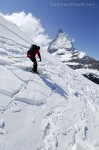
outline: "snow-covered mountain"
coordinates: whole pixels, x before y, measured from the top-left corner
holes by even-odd
[[[92,77],[95,78],[95,75],[99,76],[99,73],[98,71],[98,74],[96,74],[97,70],[99,71],[99,65],[99,61],[96,60],[90,57],[85,53],[83,51],[79,51],[75,49],[73,44],[71,40],[68,37],[62,30],[63,29],[59,29],[57,36],[55,38],[50,44],[48,48],[48,52],[57,57],[63,62],[69,66],[74,69],[84,69],[82,68],[86,69],[82,71],[84,71],[83,74],[87,76],[88,78],[89,74],[93,72],[94,69],[94,73]],[[87,69],[88,71],[86,75],[86,73]],[[92,79],[91,77],[88,79]],[[99,82],[97,82],[98,83],[99,85]],[[87,75],[88,73],[88,76]]]
[[[42,61],[38,65],[39,75],[29,72],[26,68],[32,65],[31,61],[26,57],[26,52],[29,47],[29,43],[34,41],[32,41],[25,36],[17,27],[17,36],[16,33],[16,26],[12,24],[7,21],[3,22],[4,18],[0,17],[0,22],[2,22],[4,26],[0,26],[0,150],[99,150],[99,86],[90,81],[67,66],[58,59],[53,57],[47,52],[41,49]],[[7,28],[10,27],[11,31]],[[3,33],[5,33],[3,37]]]
[[[50,44],[48,48],[48,52],[56,56],[57,57],[59,57],[62,62],[68,62],[68,61],[70,62],[74,59],[81,59],[85,56],[87,55],[85,53],[81,51],[82,52],[78,52],[74,47],[72,42],[68,37],[63,31],[62,29],[59,29],[57,36],[55,38]],[[75,61],[74,64],[75,66]],[[72,62],[71,64],[73,64]]]

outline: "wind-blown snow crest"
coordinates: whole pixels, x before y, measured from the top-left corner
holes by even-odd
[[[47,52],[41,49],[42,62],[38,63],[38,67],[39,75],[31,73],[28,69],[33,63],[26,57],[26,52],[29,47],[26,47],[26,41],[24,41],[24,47],[19,43],[12,40],[4,37],[0,37],[0,75],[1,73],[0,82],[0,150],[51,150],[98,150],[99,148],[99,86],[88,80],[64,64],[58,59],[54,57]]]
[[[8,21],[0,15],[0,36],[10,39],[11,39],[15,41],[16,41],[22,45],[28,46],[34,42],[29,38],[29,37],[19,30],[19,28],[14,24]]]

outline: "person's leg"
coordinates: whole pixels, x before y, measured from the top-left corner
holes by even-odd
[[[36,72],[37,70],[37,62],[35,57],[33,58],[31,58],[31,60],[34,64],[33,65],[33,70],[32,68],[33,72]]]

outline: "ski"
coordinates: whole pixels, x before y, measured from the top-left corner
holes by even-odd
[[[35,74],[39,74],[39,72],[38,71],[34,72],[31,67],[29,67],[25,69],[27,70],[27,71]]]

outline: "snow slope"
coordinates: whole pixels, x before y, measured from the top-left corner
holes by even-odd
[[[26,56],[26,51],[28,47],[26,47],[27,41],[22,39],[24,46],[21,45],[19,41],[20,37],[16,36],[17,40],[15,42],[14,33],[10,39],[0,36],[0,150],[99,150],[99,86],[88,80],[61,62],[45,51],[41,50],[42,58],[42,62],[38,63],[40,75],[33,74],[25,69],[33,64],[31,62]],[[4,27],[3,29],[6,34],[6,31]],[[16,57],[22,57],[20,58],[14,58]],[[1,26],[0,29],[1,32]]]
[[[29,37],[19,30],[17,26],[14,24],[8,21],[0,15],[0,36],[10,39],[14,40],[21,44],[22,45],[28,46],[33,42]]]

